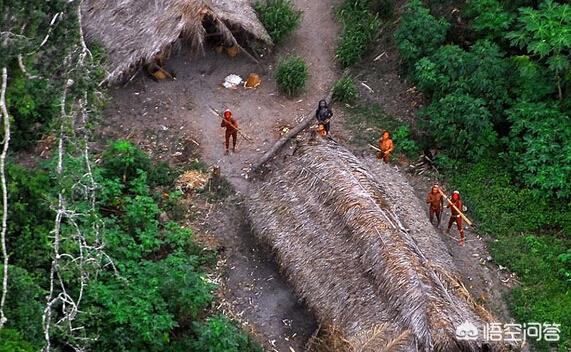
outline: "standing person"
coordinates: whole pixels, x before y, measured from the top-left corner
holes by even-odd
[[[462,202],[458,191],[454,191],[452,196],[451,203],[449,202],[447,206],[451,211],[451,216],[448,223],[448,227],[446,233],[449,234],[452,225],[455,221],[460,234],[460,240],[459,242],[463,247],[465,239],[462,221],[462,218],[458,210],[461,210],[462,208]],[[452,205],[452,204],[458,209],[457,211]]]
[[[437,228],[440,224],[441,220],[441,214],[443,206],[443,198],[439,191],[438,185],[433,185],[431,192],[429,192],[427,196],[426,203],[429,204],[429,218],[431,223],[434,224],[433,220],[435,215],[437,220]]]
[[[225,133],[225,154],[228,154],[229,148],[230,137],[232,137],[233,146],[231,151],[235,152],[237,140],[238,128],[238,122],[234,119],[230,110],[226,109],[223,115],[224,117],[221,123],[221,127],[226,128]]]
[[[377,154],[377,158],[382,160],[386,163],[388,163],[391,157],[391,155],[394,149],[394,144],[390,136],[389,132],[385,130],[382,134],[380,139],[379,140],[379,148],[381,151]]]
[[[332,110],[330,108],[327,104],[326,100],[323,100],[319,101],[318,107],[316,111],[316,119],[318,120],[318,124],[323,126],[325,133],[325,135],[329,135],[330,131],[330,121],[333,114]]]

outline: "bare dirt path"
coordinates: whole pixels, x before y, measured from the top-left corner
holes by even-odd
[[[220,309],[227,309],[251,330],[268,351],[302,351],[308,337],[316,327],[315,319],[308,313],[279,273],[270,253],[264,254],[250,233],[240,206],[240,193],[248,193],[249,181],[244,177],[250,165],[270,147],[279,136],[283,127],[295,125],[300,119],[315,108],[319,99],[323,98],[339,74],[334,61],[334,54],[339,28],[333,16],[333,8],[341,1],[294,0],[296,7],[304,12],[300,28],[273,54],[258,65],[244,55],[232,59],[223,54],[216,54],[208,45],[203,56],[193,54],[184,49],[167,61],[167,68],[175,70],[177,80],[156,83],[140,74],[125,86],[111,89],[111,102],[105,110],[100,139],[127,138],[136,142],[154,158],[185,166],[190,162],[189,157],[197,154],[210,166],[219,166],[222,174],[232,185],[237,192],[222,204],[216,204],[209,210],[207,223],[194,229],[199,232],[213,235],[225,249],[225,261],[221,297],[226,305]],[[278,92],[273,78],[276,57],[290,54],[302,56],[308,64],[310,77],[305,91],[298,97],[289,100]],[[224,155],[223,136],[219,118],[211,112],[210,107],[220,112],[227,108],[231,110],[245,134],[252,138],[251,143],[239,137],[237,154]],[[260,74],[263,84],[256,90],[230,90],[220,86],[228,74],[238,74],[244,78],[251,72]]]

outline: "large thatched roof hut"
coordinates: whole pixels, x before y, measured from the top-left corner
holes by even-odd
[[[455,272],[453,262],[439,234],[433,229],[425,215],[413,216],[409,207],[399,207],[403,203],[420,202],[411,189],[399,189],[396,195],[394,186],[383,182],[382,170],[375,173],[359,159],[338,144],[319,138],[315,141],[303,144],[294,155],[288,158],[278,172],[266,176],[246,202],[254,232],[263,241],[271,246],[282,269],[300,295],[322,323],[335,333],[335,346],[329,350],[342,351],[507,351],[513,348],[507,344],[484,342],[482,336],[471,340],[457,339],[456,328],[467,322],[480,328],[495,320],[487,311],[473,302]]]
[[[207,32],[205,26],[212,27],[229,41],[236,41],[234,33],[240,32],[258,40],[271,44],[271,39],[257,17],[248,0],[85,0],[82,4],[82,23],[86,38],[90,41],[100,43],[106,49],[110,59],[107,81],[111,82],[119,80],[143,63],[150,61],[157,53],[166,52],[181,39],[190,43],[192,47],[200,49],[204,43]]]

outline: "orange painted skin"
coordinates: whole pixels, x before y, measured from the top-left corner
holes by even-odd
[[[451,216],[448,223],[448,227],[447,231],[450,231],[451,227],[455,221],[460,234],[460,244],[464,246],[464,241],[465,235],[464,237],[463,223],[462,218],[457,210],[453,208],[451,204],[448,204],[447,207],[451,209]],[[455,193],[452,196],[451,202],[459,209],[462,209],[462,202],[459,194]]]
[[[391,155],[394,149],[394,144],[392,140],[388,131],[384,131],[380,139],[379,140],[379,149],[381,149],[381,152],[379,152],[378,157],[379,159],[383,159],[384,163],[388,163],[391,157]]]
[[[437,225],[439,225],[441,220],[441,213],[443,205],[443,198],[439,191],[437,187],[432,187],[431,193],[430,191],[427,196],[426,203],[429,204],[429,215],[430,221],[432,224],[435,215],[437,220]]]
[[[232,138],[233,151],[235,151],[237,141],[238,125],[237,120],[232,117],[232,113],[228,110],[224,112],[224,118],[221,123],[221,127],[226,128],[225,135],[225,145],[226,151],[228,151],[230,142],[230,138]]]

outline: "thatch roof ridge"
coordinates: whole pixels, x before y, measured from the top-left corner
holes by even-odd
[[[475,308],[456,291],[457,281],[451,260],[433,258],[449,254],[426,246],[427,240],[420,246],[416,241],[417,232],[410,233],[404,228],[406,224],[383,193],[382,181],[358,159],[344,148],[334,143],[318,139],[317,144],[307,144],[300,147],[297,154],[289,158],[278,175],[270,176],[248,200],[247,205],[255,232],[274,248],[283,269],[300,294],[313,308],[320,319],[331,316],[331,311],[322,308],[332,306],[327,296],[335,296],[337,290],[351,294],[344,285],[372,286],[374,293],[366,298],[380,297],[378,308],[388,320],[382,321],[375,320],[373,325],[389,322],[399,330],[412,332],[414,344],[421,350],[462,351],[480,351],[482,341],[459,341],[455,335],[455,327],[467,321],[477,325],[491,320],[490,316]],[[338,327],[345,339],[359,343],[359,337],[367,323],[352,314],[337,310],[333,313],[342,315],[335,320],[346,322]],[[317,265],[314,256],[323,254],[334,260],[343,260],[344,265],[329,268]],[[307,284],[307,276],[327,275],[332,287]],[[315,253],[298,247],[299,253],[291,252],[291,243],[301,241],[316,251]],[[433,229],[424,234],[436,245],[440,245],[437,233]],[[381,345],[367,344],[371,351],[382,351]],[[504,345],[496,344],[491,350],[501,350]],[[346,269],[351,272],[351,279],[346,276]],[[306,265],[311,265],[311,269],[302,269]],[[353,319],[358,323],[351,325]]]
[[[346,264],[353,262],[349,252],[343,250],[344,242],[335,240],[325,242],[318,240],[325,235],[319,225],[314,222],[311,214],[298,207],[305,205],[307,193],[287,190],[287,186],[279,180],[276,184],[263,186],[248,201],[249,210],[258,213],[261,217],[252,219],[257,235],[275,249],[277,260],[281,263],[287,278],[300,284],[294,286],[299,296],[304,298],[310,309],[317,314],[320,320],[339,327],[357,338],[385,322],[389,322],[388,326],[383,326],[386,335],[395,336],[402,331],[393,322],[380,303],[383,299],[377,295],[371,283],[360,269]],[[311,267],[298,264],[297,257],[306,257],[315,254],[315,259],[310,263]],[[315,234],[315,237],[296,236],[300,231],[309,231]],[[269,202],[282,205],[268,211],[265,205]],[[290,201],[285,205],[279,195],[287,193]],[[287,223],[282,222],[282,212],[288,213]],[[339,285],[339,281],[352,283],[349,285]],[[408,347],[413,346],[413,341],[409,340]],[[262,218],[270,221],[259,222]],[[333,274],[337,277],[329,276]]]
[[[236,26],[249,33],[256,38],[270,44],[272,41],[247,0],[107,0],[103,1],[93,0],[84,0],[81,6],[83,26],[87,41],[99,43],[107,50],[109,61],[107,81],[112,82],[119,80],[143,63],[150,61],[156,53],[168,51],[182,37],[189,41],[194,48],[201,49],[204,42],[206,32],[202,23],[205,16],[211,16],[216,26],[226,38],[235,40],[230,27]]]
[[[354,156],[336,144],[325,145],[337,158],[331,158],[331,153],[321,153],[312,152],[313,146],[309,146],[309,151],[301,150],[299,164],[304,165],[320,165],[322,172],[320,176],[328,180],[342,180],[335,189],[342,192],[331,192],[328,199],[322,201],[337,204],[337,213],[341,222],[337,226],[350,229],[345,233],[355,245],[353,251],[363,254],[360,258],[362,266],[369,269],[375,283],[378,294],[382,297],[391,297],[386,301],[395,313],[395,318],[413,331],[421,347],[431,349],[433,345],[429,319],[426,313],[431,305],[433,313],[440,320],[447,320],[441,309],[434,309],[434,306],[442,306],[441,301],[448,299],[441,288],[434,281],[426,265],[422,263],[413,244],[412,238],[406,233],[401,233],[397,225],[400,221],[382,198],[378,195],[377,188],[372,184],[374,177]],[[330,186],[318,181],[309,191],[314,192],[318,189],[326,189]],[[295,174],[291,179],[300,179]]]

